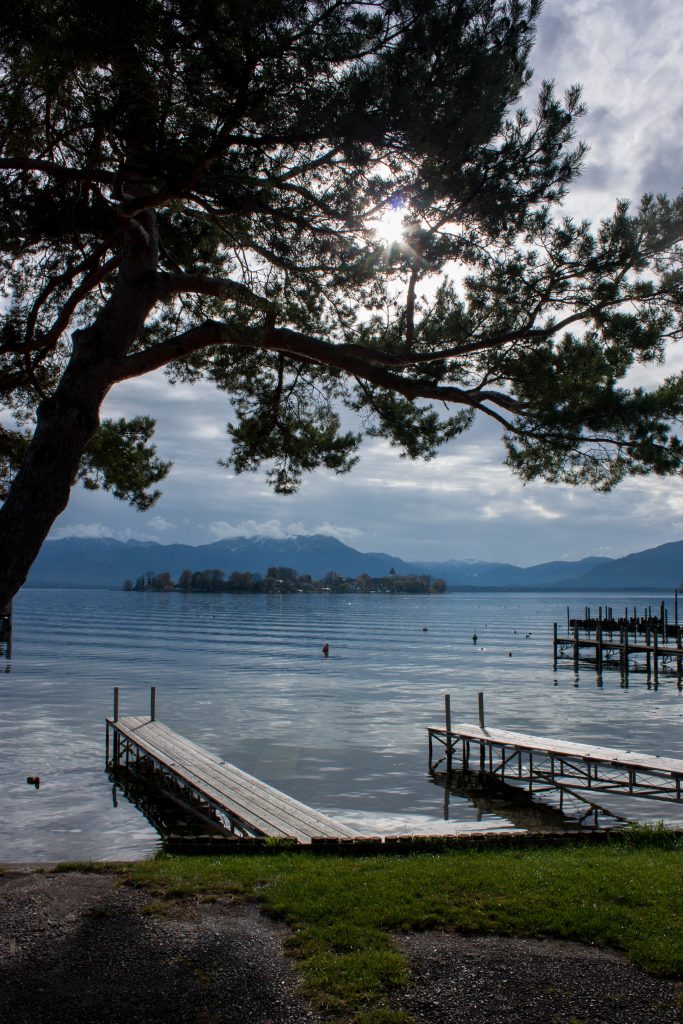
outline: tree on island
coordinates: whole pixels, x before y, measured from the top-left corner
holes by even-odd
[[[649,390],[623,383],[634,363],[658,364],[668,342],[680,338],[682,201],[646,196],[635,211],[622,202],[597,230],[556,216],[556,207],[579,170],[584,150],[573,141],[581,106],[578,87],[559,98],[543,83],[533,115],[514,108],[528,79],[538,0],[382,0],[372,5],[344,0],[220,0],[191,6],[176,0],[140,0],[92,5],[81,0],[23,0],[0,13],[0,203],[2,260],[7,299],[0,329],[0,396],[13,421],[0,428],[0,608],[18,590],[77,478],[147,509],[170,466],[155,454],[150,417],[100,422],[100,404],[115,385],[166,366],[170,383],[208,378],[227,394],[233,418],[225,463],[239,473],[265,465],[276,492],[292,493],[304,473],[323,466],[343,474],[355,464],[362,432],[385,438],[411,458],[428,457],[469,427],[477,411],[501,425],[507,462],[522,478],[582,483],[607,490],[627,474],[680,472],[683,446],[673,432],[683,401],[681,377],[671,377]],[[339,412],[345,407],[357,413],[358,430],[342,430]]]
[[[338,593],[410,593],[414,594],[445,593],[447,588],[444,580],[425,575],[399,576],[393,570],[387,577],[373,578],[364,574],[355,579],[345,578],[335,571],[329,571],[320,581],[314,581],[309,574],[299,575],[295,569],[287,567],[270,567],[263,578],[258,574],[234,571],[226,581],[223,572],[215,569],[195,571],[183,570],[177,583],[173,583],[168,572],[156,574],[149,572],[143,573],[134,584],[129,580],[124,581],[122,589],[126,591],[146,592],[219,593],[227,592],[276,594],[333,592]]]

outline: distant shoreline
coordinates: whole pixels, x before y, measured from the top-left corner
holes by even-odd
[[[672,584],[668,588],[649,585],[638,586],[626,585],[560,587],[552,586],[547,587],[535,586],[485,586],[461,585],[446,585],[446,593],[530,593],[553,594],[612,594],[616,593],[653,594],[661,595],[663,591],[669,590],[672,594],[677,588]],[[21,590],[63,590],[124,592],[121,587],[106,584],[34,583],[25,583]],[[400,594],[376,591],[369,593],[393,597],[407,596],[417,596],[414,594]],[[326,591],[322,596],[338,596],[349,597],[348,592],[337,595]],[[243,594],[248,592],[234,590],[221,593]],[[167,593],[189,593],[185,591],[174,590]],[[321,596],[321,592],[308,592],[314,596]],[[356,596],[370,596],[359,592]],[[260,594],[259,596],[273,596],[273,594]],[[283,593],[276,596],[288,596]]]

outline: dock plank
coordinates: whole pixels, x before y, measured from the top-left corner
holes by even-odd
[[[200,794],[206,797],[220,809],[227,810],[231,816],[252,830],[257,830],[260,834],[278,837],[290,837],[309,842],[312,835],[331,833],[332,827],[310,822],[303,823],[297,818],[293,818],[282,801],[264,800],[252,789],[246,793],[240,781],[233,778],[228,780],[217,770],[220,766],[197,762],[176,748],[172,752],[167,748],[157,747],[147,739],[140,745],[143,750]],[[135,743],[142,738],[138,734]]]
[[[248,799],[264,809],[295,824],[311,827],[323,827],[328,830],[333,819],[282,793],[223,760],[219,760],[202,748],[175,733],[160,723],[143,723],[147,743],[156,736],[158,748],[171,757],[176,755],[179,762],[192,767],[201,774],[203,768],[215,773],[216,779],[233,786]],[[354,835],[354,831],[336,822],[337,831],[343,835]]]
[[[244,823],[257,828],[260,833],[277,837],[289,836],[303,840],[321,831],[320,822],[302,824],[299,818],[288,813],[287,797],[263,783],[259,794],[257,779],[256,785],[245,791],[242,779],[238,777],[226,778],[219,761],[204,751],[204,758],[197,754],[198,748],[176,743],[157,743],[149,733],[138,727],[131,738],[157,761],[170,769],[177,777],[181,778],[200,793]]]
[[[108,723],[169,771],[249,830],[273,837],[290,837],[309,844],[313,838],[354,838],[359,835],[355,831],[246,773],[176,733],[160,722],[136,716],[116,720],[108,719]]]

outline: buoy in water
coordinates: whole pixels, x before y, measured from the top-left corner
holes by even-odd
[[[326,641],[322,647],[322,652],[325,658],[329,657],[329,653],[330,649],[329,645]]]

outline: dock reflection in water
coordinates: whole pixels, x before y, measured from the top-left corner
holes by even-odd
[[[453,770],[449,776],[445,773],[432,775],[432,782],[444,790],[444,820],[450,820],[450,796],[467,799],[478,809],[481,815],[493,815],[506,820],[518,828],[534,833],[543,833],[611,828],[625,823],[628,819],[559,785],[542,792],[535,791],[530,794],[527,790],[484,772]]]

